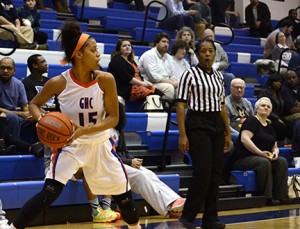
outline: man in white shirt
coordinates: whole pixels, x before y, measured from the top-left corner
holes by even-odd
[[[163,99],[167,99],[167,100],[171,101],[175,98],[175,94],[178,83],[175,72],[175,63],[171,55],[167,53],[169,48],[170,38],[166,33],[158,33],[154,41],[154,47],[146,52],[140,57],[138,66],[139,66],[140,71],[143,78],[149,81],[160,91],[164,93]]]

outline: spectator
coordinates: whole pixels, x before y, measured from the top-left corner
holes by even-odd
[[[299,79],[300,79],[300,34],[294,41],[294,46],[295,44],[296,51],[291,58],[289,62],[288,68],[289,67],[291,69],[295,70]]]
[[[167,13],[167,15],[167,18],[163,21],[158,23],[158,28],[162,29],[171,30],[169,31],[179,30],[183,27],[185,26],[189,27],[194,30],[195,30],[195,26],[194,21],[192,16],[198,14],[198,10],[189,10],[185,11],[183,7],[182,0],[165,0],[164,3],[165,4],[167,8],[167,12],[166,11],[165,7],[162,6],[159,11],[158,18],[159,19],[163,19]]]
[[[19,18],[22,22],[25,25],[29,26],[33,29],[34,35],[34,42],[36,42],[36,46],[35,49],[43,50],[47,50],[48,48],[47,42],[48,38],[48,37],[47,33],[40,31],[41,16],[39,11],[37,9],[35,0],[23,0],[25,4],[25,5],[20,7],[17,9]]]
[[[281,25],[282,27],[279,28],[273,31],[268,35],[267,40],[264,47],[264,58],[266,58],[271,59],[273,50],[276,45],[276,37],[277,33],[281,31],[282,32],[285,34],[286,38],[286,44],[288,47],[293,49],[294,47],[294,45],[293,40],[291,36],[291,32],[293,31],[293,25],[291,21],[287,19],[288,20],[283,21]]]
[[[240,134],[237,143],[237,149],[233,153],[234,162],[233,165],[233,169],[242,170],[253,170],[256,174],[256,182],[258,194],[266,196],[266,205],[271,206],[282,204],[289,203],[288,196],[287,180],[288,174],[288,167],[287,160],[284,158],[279,156],[279,150],[277,146],[276,136],[272,127],[268,119],[267,119],[272,110],[272,102],[267,98],[262,96],[255,104],[255,116],[252,116],[246,119],[242,126]]]
[[[287,71],[287,68],[290,60],[294,52],[290,50],[283,51],[288,48],[289,48],[286,44],[286,35],[282,32],[281,31],[276,34],[275,42],[276,44],[272,52],[272,60],[276,63],[277,67],[277,69],[281,67],[280,72],[283,73]],[[280,56],[281,58],[280,66],[279,67]],[[285,68],[282,68],[283,67]]]
[[[37,8],[40,10],[48,10],[52,11],[54,9],[46,7],[45,7],[43,3],[43,0],[37,0]]]
[[[220,23],[225,23],[225,13],[227,6],[227,1],[225,0],[206,0],[207,3],[208,1],[211,8],[212,16],[212,22],[215,26],[219,24]]]
[[[53,3],[55,7],[55,10],[60,13],[71,13],[71,10],[69,9],[67,0],[52,0]]]
[[[231,86],[230,88],[231,94],[225,97],[225,105],[227,110],[230,126],[231,132],[231,136],[234,143],[235,143],[237,139],[240,132],[241,127],[243,123],[246,119],[247,118],[254,115],[254,114],[251,102],[246,98],[243,98],[245,90],[246,85],[244,80],[239,78],[236,78],[231,81]]]
[[[183,40],[188,44],[189,48],[189,49],[184,58],[186,59],[190,66],[194,66],[198,64],[198,59],[195,54],[194,49],[195,51],[195,37],[194,33],[192,29],[188,27],[182,27],[178,32],[176,36],[175,41]]]
[[[286,84],[283,85],[281,92],[282,97],[284,101],[284,110],[285,118],[290,121],[293,121],[297,119],[300,119],[300,89],[299,80],[297,76],[295,71],[291,70],[288,70],[286,76]]]
[[[224,84],[225,90],[225,95],[229,95],[230,93],[230,86],[231,82],[235,77],[233,73],[226,72],[225,69],[230,65],[227,54],[219,43],[214,42],[214,43],[216,47],[216,54],[213,66],[214,69],[222,72],[222,73],[224,77],[225,86]],[[206,29],[204,32],[204,39],[210,39],[214,41],[215,40],[215,36],[214,32],[210,29]]]
[[[203,38],[203,33],[206,28],[211,28],[213,27],[212,22],[211,8],[210,7],[207,0],[198,0],[201,2],[197,2],[190,7],[189,9],[192,10],[197,10],[198,12],[198,14],[194,15],[193,16],[196,28],[197,28],[198,40],[204,39]]]
[[[44,84],[50,79],[42,75],[48,72],[48,66],[47,62],[42,55],[38,54],[32,54],[27,60],[27,67],[28,67],[31,74],[29,75],[22,81],[24,85],[28,101],[31,101],[37,93],[41,90],[44,85]]]
[[[18,144],[11,144],[16,146],[24,153],[30,153],[34,154],[39,157],[43,157],[43,145],[37,141],[35,122],[32,120],[28,110],[28,104],[26,96],[25,88],[21,81],[12,76],[16,73],[15,65],[14,60],[8,57],[3,57],[0,61],[0,111],[6,114],[7,121],[6,122],[6,134],[10,139],[14,139],[19,141],[22,139],[27,143],[23,148]]]
[[[290,9],[288,13],[288,16],[284,18],[279,21],[276,27],[277,28],[281,27],[281,23],[286,19],[288,19],[292,21],[293,23],[293,29],[294,27],[292,34],[291,34],[293,39],[295,39],[299,34],[300,36],[300,23],[298,21],[297,16],[298,18],[297,11],[296,9]]]
[[[284,109],[283,113],[286,120],[292,122],[296,122],[295,125],[296,127],[299,121],[300,123],[300,90],[299,79],[297,76],[296,72],[292,70],[288,70],[286,74],[286,83],[282,86],[281,93],[282,98],[284,101]],[[292,142],[293,142],[292,147],[293,151],[300,156],[300,131],[296,130],[293,131]]]
[[[235,11],[235,0],[227,0],[227,5],[225,13],[225,22],[233,28],[240,28],[240,13],[237,11]]]
[[[21,48],[35,49],[37,47],[36,46],[33,42],[34,35],[33,33],[33,29],[29,26],[23,25],[19,18],[18,19],[18,14],[16,9],[12,1],[10,0],[1,0],[0,3],[0,24],[1,26],[11,30],[16,34],[18,41],[19,44]],[[1,30],[0,33],[1,39],[6,40],[13,40],[13,39],[12,35],[8,32],[4,30]]]
[[[16,146],[14,145],[9,145],[6,141],[6,114],[2,112],[0,114],[0,155],[9,155],[16,154]],[[1,207],[0,209],[0,219],[1,217]],[[0,220],[0,224],[1,226],[1,221]],[[0,228],[1,229],[1,227]]]
[[[180,135],[178,145],[181,152],[186,153],[188,150],[192,159],[193,167],[193,176],[188,191],[186,200],[180,221],[184,228],[188,228],[192,229],[196,228],[194,222],[197,214],[204,204],[202,223],[202,228],[225,228],[225,224],[219,221],[217,210],[217,197],[221,180],[222,161],[224,152],[229,152],[231,148],[231,141],[229,124],[225,106],[223,105],[224,99],[224,84],[222,74],[212,67],[216,52],[216,48],[212,40],[201,40],[198,45],[195,52],[199,60],[199,65],[192,67],[184,72],[179,83],[176,106],[178,126]]]
[[[260,98],[265,97],[269,98],[272,104],[272,111],[268,117],[271,121],[271,124],[273,128],[276,135],[276,140],[278,141],[282,141],[286,138],[287,134],[287,126],[285,122],[289,121],[285,121],[283,113],[284,103],[284,101],[281,96],[281,77],[278,73],[273,73],[272,75],[271,73],[265,86],[261,91],[257,98]]]
[[[134,101],[145,98],[148,94],[156,94],[163,95],[163,93],[159,92],[151,82],[145,80],[141,77],[139,69],[134,59],[134,53],[130,41],[126,39],[122,39],[124,40],[119,40],[114,51],[111,56],[111,60],[108,67],[108,72],[112,73],[116,81],[118,94],[120,100],[124,102],[125,105],[125,101]]]
[[[261,37],[266,38],[271,31],[272,31],[271,16],[270,10],[266,4],[257,0],[250,0],[250,4],[245,8],[245,19],[246,23],[250,28],[250,36],[255,37]]]
[[[153,84],[156,88],[164,94],[163,99],[164,99],[170,102],[175,98],[175,93],[178,83],[176,76],[175,69],[175,64],[172,57],[167,53],[169,48],[170,38],[166,33],[160,33],[156,35],[154,42],[154,47],[150,50],[146,51],[139,59],[139,67],[142,77]]]
[[[145,10],[145,6],[144,5],[143,0],[113,0],[116,2],[120,2],[124,3],[129,4],[134,1],[135,5],[135,10],[139,11],[143,11]]]
[[[190,66],[189,64],[184,58],[189,50],[188,44],[184,41],[182,40],[178,40],[180,41],[175,41],[171,49],[171,54],[175,63],[175,72],[177,80],[179,83],[182,74],[184,71],[190,68]]]
[[[0,228],[3,229],[10,229],[9,224],[8,226],[8,221],[5,216],[5,213],[2,208],[2,203],[0,198]]]

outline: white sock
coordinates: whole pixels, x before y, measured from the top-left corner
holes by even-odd
[[[94,198],[96,199],[90,200],[89,201],[92,211],[92,215],[95,216],[98,214],[97,208],[99,207],[99,202],[98,198]]]

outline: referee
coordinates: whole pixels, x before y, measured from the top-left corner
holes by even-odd
[[[204,204],[204,212],[202,222],[202,229],[224,229],[226,225],[218,220],[217,205],[217,198],[221,176],[222,161],[224,152],[229,152],[231,147],[231,140],[230,131],[226,109],[224,105],[224,83],[222,74],[212,68],[212,66],[216,53],[216,48],[212,40],[204,40],[199,42],[195,52],[199,61],[199,65],[192,67],[184,72],[181,78],[178,89],[177,106],[177,118],[180,135],[179,138],[179,149],[184,153],[189,151],[193,164],[193,175],[191,183],[188,190],[186,201],[180,221],[185,228],[195,228],[194,221],[203,204]],[[186,115],[185,113],[186,107],[188,108]]]

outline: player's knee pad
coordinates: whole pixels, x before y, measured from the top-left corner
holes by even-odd
[[[132,198],[132,194],[131,191],[129,191],[120,195],[113,196],[121,211],[122,216],[124,220],[127,224],[136,224],[139,220],[139,215],[136,207]]]
[[[62,191],[64,186],[65,185],[55,180],[50,179],[46,179],[44,186],[40,193],[40,197],[44,200],[43,201],[46,205],[50,205],[58,198]]]

